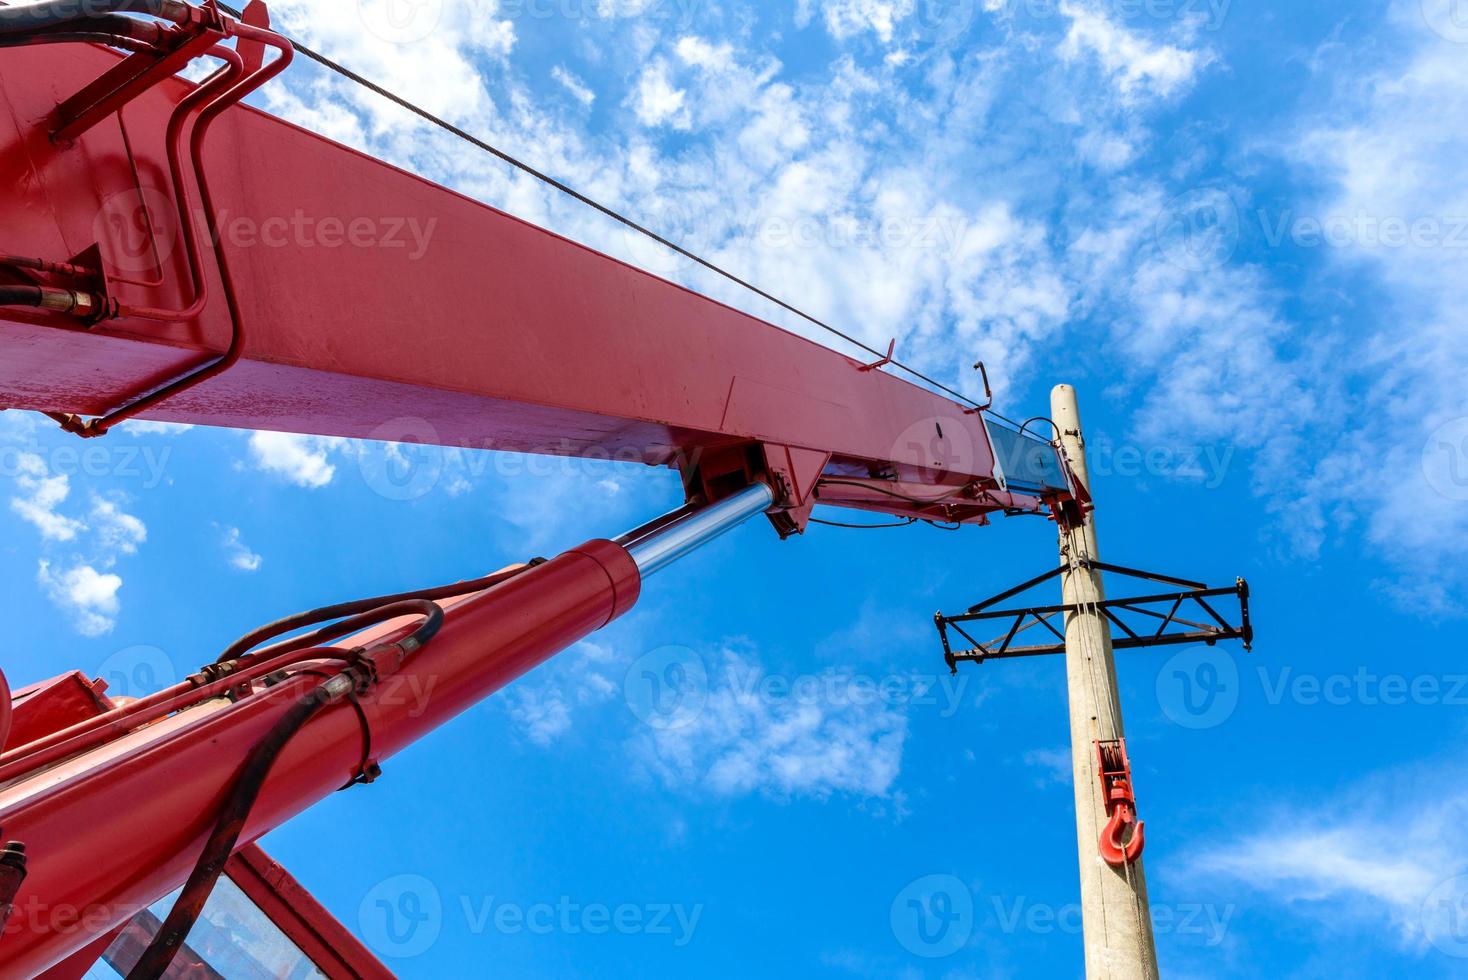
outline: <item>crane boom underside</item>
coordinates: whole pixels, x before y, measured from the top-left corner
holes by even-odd
[[[968,520],[998,509],[1040,509],[1042,497],[1068,492],[1063,470],[1048,443],[1006,431],[1001,437],[1013,458],[1050,454],[1037,465],[995,464],[996,448],[983,414],[803,338],[259,111],[240,107],[220,117],[201,152],[233,281],[222,281],[217,262],[202,262],[210,298],[199,317],[176,323],[122,316],[85,327],[66,314],[6,309],[0,336],[0,406],[99,415],[208,362],[229,347],[234,327],[224,297],[230,291],[238,304],[243,356],[233,367],[143,413],[159,420],[677,465],[689,477],[709,455],[756,446],[756,469],[778,455],[789,472],[785,505],[807,503],[820,476],[897,482],[902,495],[865,494],[839,483],[820,488],[821,502],[905,513],[926,487],[946,496],[950,519]],[[0,68],[0,133],[6,184],[13,189],[0,252],[59,260],[90,254],[106,270],[108,295],[130,305],[186,303],[189,265],[164,153],[169,115],[193,86],[175,77],[156,85],[64,147],[52,144],[46,123],[58,106],[119,58],[105,48],[71,45],[9,51]]]

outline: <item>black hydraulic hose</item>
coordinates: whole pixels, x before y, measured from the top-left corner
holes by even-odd
[[[67,26],[85,30],[83,24],[116,13],[144,14],[176,21],[187,15],[188,6],[179,0],[49,0],[0,8],[0,36]]]
[[[289,742],[320,711],[371,682],[371,675],[362,667],[349,667],[314,686],[286,711],[261,741],[251,749],[225,800],[214,827],[186,883],[156,935],[127,976],[127,980],[157,980],[164,975],[198,919],[239,840],[252,809],[277,758]],[[415,599],[387,605],[374,612],[386,618],[417,613],[423,615],[423,621],[411,636],[397,643],[407,657],[432,640],[444,622],[443,610],[428,599]],[[331,628],[345,628],[345,622]]]
[[[480,578],[436,587],[340,603],[295,614],[257,628],[236,640],[218,657],[216,663],[234,660],[266,641],[302,628],[344,617],[367,613],[387,605],[413,600],[435,600],[449,598],[483,590],[499,584],[536,565],[544,563],[544,559],[537,558],[528,563]],[[335,627],[298,638],[303,641],[311,637],[318,641]],[[271,647],[272,652],[282,652],[289,647],[283,643],[279,649]],[[346,634],[337,632],[332,638]]]
[[[0,32],[0,47],[15,47],[36,44],[87,42],[114,46],[131,50],[160,51],[170,32],[157,22],[130,17],[120,14],[104,13],[54,26],[11,32]]]
[[[38,307],[42,305],[42,292],[40,287],[23,285],[0,285],[0,306],[25,306]]]
[[[912,503],[925,506],[943,503],[964,492],[969,487],[965,486],[954,488],[949,492],[941,496],[930,499],[926,499],[890,490],[871,483],[835,478],[823,478],[819,481],[819,485],[834,485],[847,486],[869,490]]]
[[[159,53],[163,50],[153,44],[120,34],[73,31],[55,31],[36,34],[29,34],[14,36],[0,35],[0,48],[20,47],[41,44],[76,43],[92,43],[110,46],[133,52]]]
[[[282,750],[316,713],[350,691],[355,682],[350,672],[343,672],[317,684],[283,715],[262,740],[253,747],[230,790],[214,827],[194,868],[160,929],[127,976],[127,980],[157,980],[165,973],[200,915],[238,841],[253,806],[271,769]]]
[[[94,315],[102,304],[102,299],[91,293],[77,290],[26,284],[0,284],[0,306],[22,306],[87,316]]]
[[[62,31],[123,35],[151,42],[160,41],[168,31],[156,21],[145,20],[114,13],[100,13],[60,24],[3,33],[6,38],[31,37],[39,38]],[[0,8],[1,11],[15,8]]]
[[[8,266],[14,269],[24,269],[76,278],[93,278],[97,275],[94,270],[73,263],[57,262],[33,256],[22,256],[0,253],[0,266]]]
[[[368,627],[403,616],[422,615],[425,621],[411,636],[402,641],[410,650],[420,647],[427,642],[440,630],[445,616],[442,608],[424,597],[385,604],[304,635],[256,651],[250,655],[252,660],[266,660],[294,650],[323,646],[339,638],[350,635]]]

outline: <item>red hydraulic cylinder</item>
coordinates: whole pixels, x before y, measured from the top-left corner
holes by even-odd
[[[0,789],[0,824],[6,838],[25,842],[31,868],[0,944],[0,976],[36,976],[180,886],[194,864],[243,758],[314,679],[301,677],[233,703],[213,701]],[[447,607],[443,630],[396,672],[360,697],[361,712],[342,701],[320,713],[285,747],[253,807],[241,841],[254,840],[350,781],[366,762],[387,758],[571,644],[611,622],[634,605],[641,589],[641,573],[626,549],[607,540],[592,541],[490,589]],[[377,632],[399,632],[390,624]]]

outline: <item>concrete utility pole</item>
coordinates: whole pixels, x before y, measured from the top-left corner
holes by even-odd
[[[1094,519],[1089,514],[1083,527],[1060,531],[1060,561],[1067,570],[1062,576],[1063,602],[1083,607],[1067,616],[1065,636],[1086,971],[1089,980],[1149,980],[1159,975],[1142,860],[1115,868],[1102,859],[1097,842],[1110,817],[1099,774],[1097,742],[1107,743],[1124,738],[1109,624],[1104,616],[1085,607],[1104,599],[1100,573],[1079,563],[1099,559]],[[1059,431],[1061,443],[1080,482],[1089,489],[1089,477],[1075,389],[1061,384],[1052,391],[1052,418]]]

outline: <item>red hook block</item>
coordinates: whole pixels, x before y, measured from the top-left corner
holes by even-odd
[[[1111,741],[1097,741],[1098,771],[1104,800],[1110,817],[1100,835],[1098,845],[1101,856],[1111,867],[1122,867],[1135,863],[1140,857],[1144,847],[1144,824],[1136,817],[1136,803],[1131,781],[1131,770],[1124,739]],[[1128,826],[1132,827],[1130,838],[1124,841],[1124,834]]]

